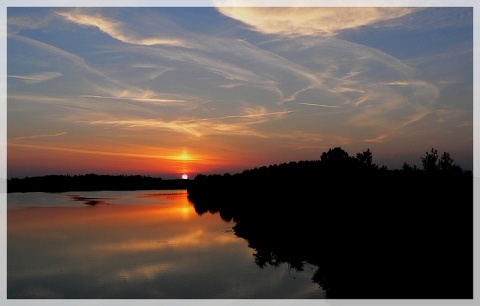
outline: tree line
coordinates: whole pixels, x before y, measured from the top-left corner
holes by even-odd
[[[421,186],[426,184],[419,181],[425,180],[429,183],[438,180],[460,176],[472,177],[472,172],[462,169],[459,165],[455,164],[449,153],[445,152],[439,157],[437,150],[433,148],[429,151],[425,152],[425,156],[421,157],[423,169],[404,163],[402,169],[388,170],[386,166],[378,166],[373,161],[373,154],[369,149],[352,156],[340,147],[335,147],[321,154],[319,160],[311,160],[276,164],[248,169],[232,175],[228,173],[223,174],[197,175],[188,188],[189,196],[193,199],[216,195],[220,197],[236,194],[240,198],[244,195],[260,197],[274,197],[280,194],[287,194],[286,190],[304,190],[308,189],[317,190],[324,189],[329,186],[335,189],[344,188],[351,190],[356,190],[366,184],[370,186],[363,186],[373,191],[375,181],[378,187],[388,183],[394,184],[397,180],[401,185],[403,181],[418,182]],[[419,187],[412,186],[414,191]]]
[[[258,267],[285,265],[302,272],[309,264],[317,267],[311,280],[327,292],[327,298],[430,298],[473,298],[473,177],[471,171],[462,170],[447,153],[440,155],[434,148],[421,157],[423,169],[405,164],[401,169],[391,170],[373,163],[372,152],[367,150],[352,156],[338,146],[322,153],[319,160],[293,162],[250,169],[234,175],[197,175],[188,188],[188,196],[198,214],[218,214],[225,222],[231,222],[235,236],[245,239],[253,250],[253,258]]]
[[[182,180],[178,179],[170,180],[165,180],[161,178],[156,178],[148,176],[136,175],[100,175],[91,173],[83,175],[51,175],[32,177],[26,177],[22,179],[16,178],[9,179],[7,182],[7,192],[53,192],[76,191],[88,191],[111,190],[115,191],[126,190],[150,190],[173,189],[186,189],[190,180]]]

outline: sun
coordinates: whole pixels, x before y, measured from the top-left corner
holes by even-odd
[[[182,179],[188,179],[188,175],[187,174],[183,174],[182,177]]]

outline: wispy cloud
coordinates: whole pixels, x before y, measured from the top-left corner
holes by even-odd
[[[46,12],[36,11],[38,12],[30,12],[23,15],[9,15],[7,19],[7,30],[9,34],[16,34],[20,31],[24,29],[37,29],[46,27],[53,21],[54,17],[50,14]]]
[[[51,56],[55,56],[56,62],[55,64],[63,69],[68,69],[68,66],[64,67],[68,64],[74,68],[77,74],[82,74],[86,73],[89,74],[92,82],[96,81],[100,78],[104,82],[110,83],[112,87],[116,85],[119,86],[120,84],[115,80],[111,79],[104,73],[88,64],[82,57],[46,43],[33,39],[24,36],[16,35],[8,35],[8,39],[24,44],[28,47],[29,50],[37,50],[40,52],[46,52]],[[58,59],[63,59],[67,61],[58,63]],[[52,63],[48,63],[47,65],[52,65]]]
[[[332,38],[327,41],[317,41],[304,47],[301,54],[307,63],[315,62],[315,66],[308,66],[301,61],[289,59],[291,53],[297,50],[297,45],[280,42],[276,45],[261,47],[245,41],[231,40],[221,41],[217,38],[207,37],[199,45],[199,49],[180,52],[170,49],[158,49],[147,46],[135,48],[135,52],[145,55],[140,63],[137,56],[132,62],[125,62],[119,70],[127,69],[158,70],[154,83],[133,85],[125,77],[115,78],[110,71],[103,71],[92,67],[81,58],[45,44],[41,46],[70,60],[84,69],[85,73],[93,73],[103,81],[84,88],[84,94],[77,95],[76,100],[86,107],[86,115],[92,119],[85,121],[79,114],[75,122],[135,129],[160,129],[197,137],[208,135],[239,135],[259,137],[276,137],[252,125],[283,117],[298,104],[318,108],[340,108],[353,113],[344,119],[360,128],[386,128],[393,123],[387,116],[395,117],[393,124],[400,124],[404,113],[411,115],[410,103],[404,103],[408,97],[424,97],[431,101],[431,85],[424,81],[412,78],[415,74],[415,70],[396,59],[378,50]],[[147,117],[157,116],[153,119],[145,118],[147,107],[142,112],[141,107],[174,105],[189,109],[200,108],[200,101],[216,100],[216,88],[225,88],[220,101],[212,107],[212,117],[205,117],[205,112],[193,114],[183,113],[175,119],[171,112],[161,112],[157,109]],[[210,78],[202,80],[204,88],[197,87],[184,88],[170,82],[166,72],[174,72],[176,77],[182,77],[186,85],[200,83],[196,76],[185,71],[209,72],[197,75]],[[276,97],[276,104],[268,104],[268,100],[256,101],[248,93],[253,89],[268,92],[271,98]],[[136,113],[129,114],[133,106],[118,103],[112,110],[113,102],[136,102]],[[182,89],[181,94],[161,93],[166,81],[171,92]],[[389,79],[383,80],[379,71],[388,71]],[[230,116],[223,108],[227,102],[230,106]],[[113,120],[107,115],[114,112],[117,117]],[[159,93],[151,90],[149,86],[160,89]],[[234,94],[237,88],[246,94]],[[329,103],[311,103],[316,100]],[[131,49],[125,46],[126,55]],[[316,128],[320,129],[322,124],[318,123]],[[177,63],[173,66],[163,63]],[[363,107],[372,104],[376,107]],[[291,110],[280,109],[284,106]],[[393,116],[393,112],[401,112]],[[352,107],[357,107],[354,113]]]
[[[223,119],[240,119],[244,118],[249,119],[258,119],[253,122],[249,123],[259,123],[258,118],[262,123],[266,117],[274,116],[276,117],[287,114],[293,111],[286,111],[268,112],[265,107],[256,107],[254,108],[245,108],[244,111],[245,114],[241,115],[232,115],[219,117],[205,118],[190,120],[183,122],[200,121],[215,121]]]
[[[42,72],[44,73],[40,73],[25,75],[8,75],[9,78],[14,78],[19,79],[26,83],[30,84],[39,83],[52,80],[59,77],[63,75],[62,73],[56,72]]]
[[[268,134],[255,129],[251,126],[253,125],[265,122],[269,120],[281,118],[292,111],[286,111],[268,112],[262,106],[257,108],[245,108],[244,114],[204,118],[197,118],[185,120],[177,120],[167,121],[159,119],[125,119],[121,120],[115,119],[104,119],[87,122],[90,124],[97,125],[109,125],[139,129],[153,129],[168,130],[187,135],[198,137],[213,135],[237,135],[261,137],[267,137]]]
[[[62,17],[66,20],[77,24],[81,26],[85,26],[96,27],[105,33],[114,38],[126,43],[149,46],[154,45],[166,45],[180,47],[187,47],[190,45],[185,41],[180,39],[167,37],[149,37],[130,29],[126,23],[101,15],[100,13],[92,14],[84,12],[78,9],[73,10],[63,11],[58,11],[55,13]]]
[[[414,114],[407,118],[402,122],[389,126],[385,131],[374,137],[363,140],[368,143],[381,143],[396,137],[401,136],[405,137],[407,134],[404,129],[406,127],[412,124],[421,120],[433,112],[423,109],[424,110]]]
[[[53,134],[49,134],[33,135],[29,136],[17,137],[10,140],[17,140],[32,139],[43,138],[54,137],[63,136],[67,134],[67,132],[61,132],[59,133]]]
[[[365,142],[370,143],[381,143],[387,141],[389,138],[390,137],[386,134],[381,134],[377,136],[372,138],[368,138],[364,140]]]
[[[411,8],[362,7],[343,7],[339,8],[323,7],[236,7],[228,5],[228,1],[220,1],[222,7],[218,7],[218,11],[227,16],[240,21],[250,26],[253,30],[268,34],[275,34],[287,36],[302,36],[306,35],[313,36],[321,35],[326,37],[330,37],[335,35],[342,30],[352,29],[382,21],[397,18],[411,13],[415,10]]]
[[[400,80],[398,81],[385,82],[381,82],[377,83],[380,85],[393,86],[429,86],[430,84],[424,81],[414,80],[413,81],[411,80],[405,81],[407,80],[402,81]]]
[[[89,98],[97,99],[120,100],[125,100],[132,101],[145,102],[165,105],[168,104],[182,104],[186,102],[185,100],[169,99],[159,98],[149,94],[143,94],[145,95],[138,96],[134,95],[130,96],[128,95],[118,96],[112,97],[114,96],[109,96],[87,95],[81,95],[78,97]]]
[[[337,108],[341,106],[329,105],[320,104],[310,103],[298,103],[298,104],[310,106],[320,107],[331,108]]]

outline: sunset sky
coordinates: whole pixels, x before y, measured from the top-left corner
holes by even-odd
[[[315,7],[236,7],[227,1],[219,1],[220,7],[17,7],[7,7],[7,174],[9,178],[53,174],[140,174],[175,179],[186,173],[192,178],[199,173],[235,173],[249,168],[292,161],[319,159],[322,152],[339,145],[351,155],[371,149],[374,163],[396,170],[405,162],[421,167],[421,157],[434,146],[441,153],[447,151],[462,168],[473,170],[473,7]]]

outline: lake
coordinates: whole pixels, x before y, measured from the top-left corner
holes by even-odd
[[[258,266],[255,262],[254,251],[245,239],[237,237],[231,229],[236,223],[226,221],[217,214],[206,213],[199,215],[187,197],[187,190],[152,190],[148,191],[112,191],[45,193],[9,193],[7,209],[7,298],[98,299],[291,299],[325,299],[325,291],[311,279],[317,267],[307,264],[301,272],[287,264]]]

